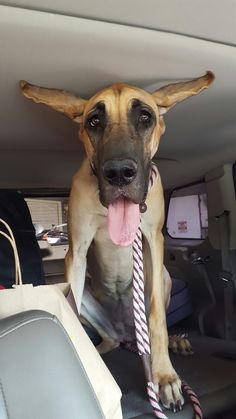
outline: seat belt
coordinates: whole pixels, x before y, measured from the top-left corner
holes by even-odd
[[[209,260],[209,257],[207,257],[203,258],[196,253],[193,253],[190,260],[191,264],[195,265],[198,272],[200,276],[203,280],[208,292],[209,296],[209,302],[199,311],[198,316],[198,325],[201,335],[205,335],[205,326],[204,324],[207,313],[211,310],[216,306],[216,300],[214,292],[208,272],[207,267],[206,267]]]
[[[225,340],[232,340],[233,336],[233,329],[232,325],[233,321],[234,299],[234,290],[233,273],[231,259],[232,256],[229,247],[229,211],[224,211],[220,216],[216,217],[217,223],[218,221],[220,240],[221,248],[222,270],[220,273],[220,278],[224,283],[224,298],[225,320]]]

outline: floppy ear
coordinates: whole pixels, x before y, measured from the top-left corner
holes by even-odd
[[[50,107],[59,112],[64,113],[68,117],[76,122],[81,122],[81,118],[83,114],[84,108],[87,101],[81,98],[75,96],[66,91],[54,89],[50,89],[37,86],[30,84],[23,80],[20,80],[20,87],[25,97],[31,99],[35,102],[44,104]]]
[[[203,90],[209,87],[209,85],[214,81],[215,75],[209,70],[204,76],[191,80],[185,82],[181,82],[167,85],[154,92],[152,95],[157,105],[160,109],[160,113],[163,114],[178,103],[186,99],[191,96],[199,94]]]

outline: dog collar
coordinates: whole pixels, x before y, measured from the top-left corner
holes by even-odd
[[[150,190],[153,185],[154,182],[157,177],[158,173],[157,165],[152,161],[151,161],[149,174],[149,178],[148,187],[144,195],[144,197],[143,201],[139,204],[140,212],[141,213],[145,213],[147,209],[146,199],[148,191]]]

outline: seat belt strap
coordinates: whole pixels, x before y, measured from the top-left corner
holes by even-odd
[[[225,286],[224,289],[224,298],[225,320],[225,340],[232,340],[232,327],[233,315],[234,293],[233,277],[232,273],[231,258],[229,246],[229,220],[228,222],[229,213],[225,210],[224,213],[217,218],[219,227],[220,238],[221,248],[222,270],[220,277],[222,281],[224,281]]]

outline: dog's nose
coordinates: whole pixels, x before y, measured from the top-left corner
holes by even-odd
[[[111,185],[124,186],[129,184],[133,181],[136,176],[137,172],[137,163],[134,161],[130,159],[126,159],[122,160],[109,160],[104,163],[103,169],[104,177]]]

